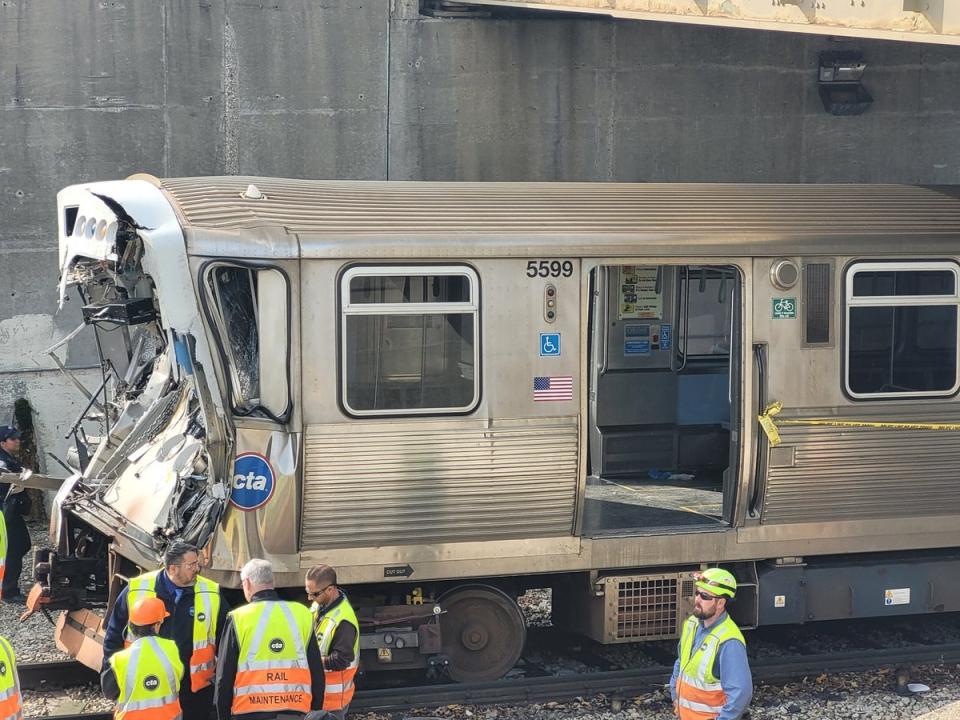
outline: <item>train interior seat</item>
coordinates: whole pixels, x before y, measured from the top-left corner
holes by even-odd
[[[590,463],[581,530],[587,536],[627,534],[724,526],[724,481],[731,459],[730,351],[738,273],[730,267],[620,266],[595,270],[594,280],[596,306],[592,309]]]

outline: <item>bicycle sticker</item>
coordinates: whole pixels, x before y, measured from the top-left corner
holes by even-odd
[[[797,302],[796,298],[772,298],[772,319],[795,319],[797,316]]]

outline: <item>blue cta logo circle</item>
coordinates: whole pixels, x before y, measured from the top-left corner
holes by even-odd
[[[230,499],[231,504],[243,511],[251,511],[263,506],[268,502],[275,489],[275,479],[273,469],[265,457],[257,453],[243,453],[235,458]]]

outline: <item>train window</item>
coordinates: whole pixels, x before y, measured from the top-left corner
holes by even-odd
[[[468,412],[479,400],[478,279],[473,269],[462,266],[389,266],[385,267],[354,267],[344,273],[341,284],[342,322],[341,360],[341,389],[345,408],[353,415],[400,415]]]
[[[350,281],[350,304],[385,303],[406,303],[471,302],[471,285],[468,277],[461,275],[381,276],[367,276],[361,275],[352,277]]]
[[[846,272],[846,383],[849,394],[855,398],[943,396],[954,394],[958,388],[958,314],[960,310],[956,264],[948,262],[919,262],[893,265],[889,263],[855,263]]]
[[[205,272],[205,307],[216,329],[216,340],[224,362],[233,412],[241,416],[258,415],[284,423],[290,411],[289,378],[289,290],[286,276],[276,268],[214,263]]]
[[[681,307],[678,319],[679,337],[683,339],[683,350],[689,358],[728,357],[730,350],[730,338],[733,297],[737,284],[736,270],[720,267],[689,267],[679,274],[679,288]]]

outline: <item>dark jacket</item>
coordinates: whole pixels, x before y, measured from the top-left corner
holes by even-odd
[[[32,506],[32,501],[26,491],[23,490],[16,493],[7,495],[3,503],[3,512],[6,520],[17,516],[24,517],[30,514]]]
[[[109,662],[105,662],[101,671],[101,689],[103,694],[106,699],[116,702],[119,697],[120,692],[114,669],[110,666]]]
[[[352,624],[342,621],[334,632],[328,654],[324,659],[325,668],[330,671],[341,671],[349,667],[354,658],[354,645],[357,635],[357,630]],[[345,594],[340,589],[337,598],[328,606],[319,610],[318,621],[324,616],[346,600]]]
[[[0,474],[5,473],[20,473],[23,469],[23,467],[16,458],[6,451],[0,448]],[[9,483],[0,483],[0,504],[5,499],[10,486]]]
[[[158,598],[162,599],[170,616],[164,620],[157,636],[174,640],[178,646],[180,658],[184,665],[184,676],[181,683],[181,697],[192,694],[189,678],[189,663],[193,647],[193,625],[194,591],[193,587],[183,588],[179,603],[175,602],[174,586],[166,576],[162,570],[157,577],[154,588]],[[129,612],[128,603],[129,585],[121,591],[113,608],[106,630],[103,644],[104,656],[103,670],[107,670],[109,657],[124,647],[124,633],[128,623]],[[222,640],[229,608],[221,591],[220,606],[217,622],[217,640],[218,647]]]
[[[20,594],[19,582],[21,577],[24,557],[31,549],[32,541],[24,518],[30,511],[32,503],[28,493],[23,491],[8,496],[10,485],[6,483],[0,483],[0,509],[3,513],[6,528],[8,545],[5,561],[6,566],[2,591],[3,598],[12,598]],[[22,464],[6,451],[0,449],[0,472],[11,472],[18,473],[23,470]]]
[[[229,618],[222,642],[219,646],[216,673],[216,701],[217,715],[219,720],[230,720],[233,700],[234,686],[237,670],[239,654],[239,642],[233,624],[232,618]],[[311,710],[322,710],[325,683],[322,659],[315,634],[312,633],[306,649],[307,660],[311,675],[312,695]],[[257,602],[269,600],[275,601],[280,599],[275,590],[264,590],[254,595],[250,602]],[[276,712],[246,713],[241,716],[244,720],[270,720],[276,717]]]
[[[33,503],[25,490],[8,497],[10,483],[0,483],[0,501],[5,517],[12,515],[27,516],[30,512]],[[0,473],[21,473],[24,468],[20,462],[5,450],[0,449]]]

